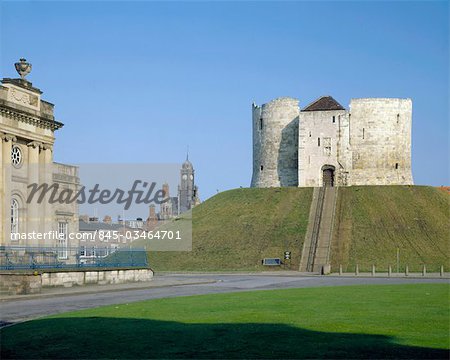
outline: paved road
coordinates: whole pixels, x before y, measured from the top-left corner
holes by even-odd
[[[0,306],[0,324],[14,323],[53,314],[113,304],[126,303],[143,300],[204,294],[233,292],[253,290],[267,290],[272,289],[351,285],[364,284],[392,284],[415,283],[441,283],[450,281],[443,279],[418,279],[396,278],[371,278],[306,276],[298,275],[270,275],[254,274],[218,275],[214,274],[184,275],[171,274],[171,275],[158,275],[155,280],[162,280],[166,283],[174,282],[175,286],[124,289],[120,291],[96,291],[94,288],[92,293],[56,295],[49,297],[41,297],[8,301],[1,301]],[[203,284],[178,285],[184,281],[189,282],[197,282]]]

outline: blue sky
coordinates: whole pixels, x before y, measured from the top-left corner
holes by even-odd
[[[302,107],[321,95],[332,95],[347,108],[351,97],[409,97],[413,99],[413,173],[416,184],[449,185],[449,138],[448,117],[449,2],[110,2],[1,2],[1,38],[0,77],[16,77],[13,62],[24,56],[34,65],[29,80],[44,91],[44,99],[56,104],[56,118],[66,124],[57,134],[54,160],[67,163],[121,163],[125,162],[162,163],[183,162],[188,144],[197,175],[197,182],[203,199],[223,190],[249,185],[251,178],[251,102],[263,103],[280,96],[297,97]]]

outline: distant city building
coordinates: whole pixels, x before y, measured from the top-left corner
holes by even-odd
[[[180,182],[178,186],[178,196],[170,196],[170,189],[168,183],[164,183],[162,187],[165,201],[161,204],[159,213],[156,213],[156,208],[154,204],[150,205],[149,210],[149,216],[146,221],[147,228],[155,228],[158,221],[162,221],[169,220],[191,209],[200,203],[198,188],[195,184],[195,171],[192,164],[187,157],[180,170]]]
[[[164,183],[162,188],[164,196],[163,198],[164,202],[160,205],[160,210],[158,218],[160,220],[167,220],[173,218],[173,217],[178,215],[178,198],[176,197],[171,197],[170,194],[169,185],[168,183]]]
[[[144,227],[144,222],[142,218],[138,218],[135,220],[133,219],[124,221],[126,227],[128,227],[132,229],[143,229]]]
[[[130,245],[132,239],[131,235],[135,229],[121,223],[111,223],[111,216],[105,216],[104,221],[99,223],[98,218],[82,215],[79,220],[79,230],[80,236],[76,244],[72,244],[72,246],[79,246],[79,262],[85,264],[90,262],[99,257],[104,257],[114,252],[119,248],[126,247]]]
[[[146,229],[149,231],[151,231],[155,229],[158,225],[158,216],[156,212],[156,208],[155,204],[151,204],[149,207],[149,215],[146,221]]]
[[[195,171],[192,164],[187,157],[185,162],[182,165],[180,172],[180,184],[178,187],[178,194],[179,214],[183,213],[191,209],[195,206],[200,203],[198,188],[195,184]]]

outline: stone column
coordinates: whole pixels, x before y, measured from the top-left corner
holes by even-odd
[[[42,168],[40,181],[50,186],[53,184],[53,168],[52,145],[43,143],[41,146],[41,155],[40,159]],[[49,199],[50,193],[44,198],[43,205],[42,230],[43,232],[56,231],[57,229],[54,222],[54,212],[53,205],[49,203]],[[58,242],[46,240],[48,241],[43,245],[48,246],[56,246]]]
[[[2,137],[2,179],[3,187],[2,200],[3,200],[1,205],[2,209],[2,225],[3,231],[0,235],[1,235],[1,243],[9,246],[11,242],[10,235],[11,230],[10,226],[11,198],[11,176],[12,172],[11,165],[12,167],[11,160],[12,142],[17,140],[16,137],[10,134],[3,134]]]
[[[36,141],[34,141],[27,144],[28,148],[28,185],[35,184],[39,185],[39,148],[41,144]],[[37,233],[40,232],[40,210],[41,206],[38,202],[38,196],[35,195],[33,199],[27,205],[27,229],[28,233],[35,232]],[[26,245],[31,246],[40,246],[41,244],[36,240],[29,240]],[[29,196],[32,189],[28,189],[27,199]]]

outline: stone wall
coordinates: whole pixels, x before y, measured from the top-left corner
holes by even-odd
[[[83,286],[93,284],[99,285],[149,281],[153,278],[154,272],[150,269],[124,269],[122,270],[103,270],[81,271],[43,271],[32,274],[28,273],[15,273],[6,271],[0,274],[0,290],[3,295],[7,294],[11,295],[40,293],[42,287],[62,287]]]
[[[334,168],[334,184],[339,186],[362,185],[412,185],[411,160],[411,143],[412,103],[410,99],[392,99],[376,98],[351,100],[350,111],[344,110],[299,111],[299,101],[292,98],[279,98],[259,107],[253,104],[253,173],[251,187],[299,186],[314,187],[323,186],[323,168]]]
[[[16,295],[29,294],[40,293],[42,286],[41,281],[41,277],[31,274],[11,273],[5,274],[1,273],[0,276],[0,295]]]
[[[349,181],[349,185],[413,185],[411,169],[411,135],[412,113],[412,103],[410,99],[395,99],[371,98],[369,99],[352,99],[350,106],[350,145],[352,152],[352,168]]]
[[[251,187],[259,187],[298,186],[298,131],[299,109],[298,100],[285,97],[276,99],[260,107],[253,104],[253,173]]]
[[[299,134],[299,186],[310,187],[317,187],[322,186],[322,168],[328,165],[335,168],[335,180],[342,178],[340,171],[344,169],[346,161],[339,161],[338,157],[342,157],[348,151],[345,141],[344,127],[347,119],[345,110],[333,110],[331,111],[304,111],[300,112]],[[343,185],[342,182],[334,181],[339,185]]]
[[[152,271],[148,269],[127,269],[125,270],[110,270],[94,271],[72,272],[56,272],[42,273],[42,286],[61,286],[70,287],[74,285],[80,285],[97,284],[101,285],[108,284],[114,284],[130,282],[150,281],[154,275]]]

